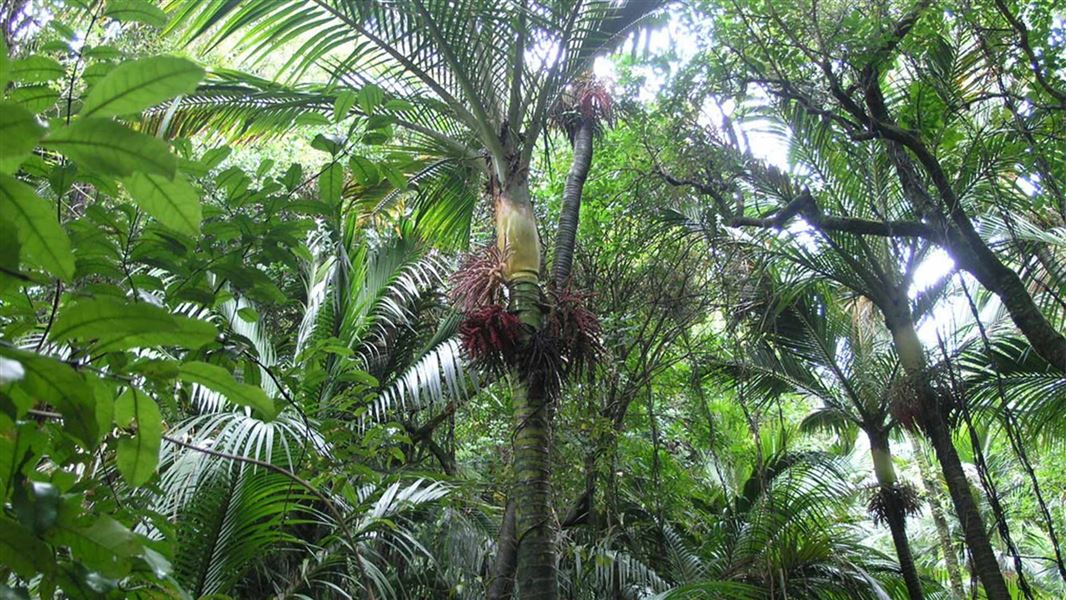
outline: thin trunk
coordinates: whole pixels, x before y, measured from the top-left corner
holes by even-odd
[[[914,447],[916,459],[925,490],[932,518],[937,531],[938,540],[942,551],[951,589],[956,599],[960,600],[965,597],[962,576],[957,554],[956,554],[942,504],[943,491],[940,483],[926,457],[917,436],[910,436],[911,442]]]
[[[906,531],[906,511],[896,491],[897,477],[892,460],[890,443],[886,432],[873,429],[866,431],[869,439],[874,470],[885,511],[884,517],[889,527],[910,600],[920,600],[924,598],[922,584],[911,551]]]
[[[965,540],[973,558],[974,570],[982,582],[989,600],[1011,600],[1010,595],[976,503],[972,495],[969,483],[953,442],[951,432],[941,412],[937,396],[929,381],[926,359],[912,320],[905,310],[885,311],[886,321],[891,332],[896,350],[907,376],[912,379],[918,395],[920,423],[938,458],[951,499],[963,531]],[[905,300],[897,305],[905,307]]]
[[[574,134],[573,147],[573,158],[564,189],[556,240],[555,254],[553,266],[553,280],[557,288],[563,288],[568,282],[572,268],[583,187],[590,169],[593,151],[594,124],[591,119],[582,118],[581,122]]]
[[[514,586],[514,577],[517,561],[516,517],[515,504],[514,499],[509,499],[506,505],[497,543],[497,555],[487,593],[487,600],[508,600],[512,597]]]

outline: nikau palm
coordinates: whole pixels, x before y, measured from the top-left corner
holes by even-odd
[[[441,180],[460,172],[469,175],[452,179],[459,184],[436,197],[424,194],[414,219],[429,228],[434,218],[470,222],[455,215],[469,213],[474,203],[469,185],[480,175],[482,195],[492,204],[496,244],[504,258],[503,273],[508,292],[508,308],[523,324],[518,356],[507,367],[513,384],[514,454],[518,585],[523,597],[555,598],[556,582],[549,483],[550,397],[554,377],[538,349],[545,318],[541,260],[542,246],[530,193],[530,166],[536,143],[549,123],[550,111],[569,84],[590,67],[592,59],[660,4],[656,2],[474,0],[457,2],[406,0],[395,2],[328,0],[255,0],[239,3],[204,0],[176,0],[170,8],[177,16],[173,23],[188,33],[188,38],[205,37],[213,44],[235,35],[254,59],[283,49],[292,56],[282,73],[294,81],[313,67],[327,71],[337,89],[373,82],[393,101],[382,110],[410,135],[408,146],[437,165],[431,176]],[[572,255],[572,234],[555,247],[557,253]],[[241,104],[241,97],[220,99],[220,108]],[[302,110],[323,111],[318,97]]]
[[[873,317],[874,309],[867,300],[854,299],[848,307],[835,302],[833,293],[800,293],[800,299],[774,309],[776,317],[770,323],[769,340],[776,351],[769,360],[759,361],[758,353],[745,368],[781,381],[786,385],[821,402],[823,406],[808,416],[803,424],[809,428],[823,428],[845,434],[854,428],[861,429],[869,441],[871,459],[877,487],[869,506],[875,520],[888,524],[910,600],[919,600],[925,596],[906,531],[906,517],[918,509],[913,488],[898,479],[893,462],[890,435],[900,424],[892,416],[893,394],[907,394],[906,386],[894,386],[899,368],[898,362],[888,349],[887,335],[878,336],[878,325]],[[780,291],[781,298],[792,299],[793,293]]]

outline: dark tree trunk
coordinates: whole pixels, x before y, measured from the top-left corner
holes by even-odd
[[[906,511],[896,491],[897,478],[892,459],[890,443],[886,432],[874,429],[866,431],[870,444],[875,476],[877,480],[885,511],[884,517],[890,531],[910,600],[920,600],[924,598],[922,584],[912,555],[906,530]]]
[[[974,570],[984,587],[988,600],[1010,600],[1011,598],[976,503],[974,499],[960,459],[954,446],[950,429],[944,419],[936,393],[930,384],[925,355],[908,311],[904,308],[907,300],[903,299],[893,307],[882,307],[900,362],[915,388],[919,405],[919,423],[934,449],[942,470],[946,484],[973,560]]]
[[[514,588],[514,577],[517,561],[516,514],[514,501],[509,499],[506,505],[497,542],[497,556],[494,564],[492,577],[487,593],[487,600],[509,600],[512,596]]]
[[[960,566],[942,504],[943,490],[941,485],[926,457],[918,436],[911,436],[910,440],[915,449],[915,455],[925,490],[932,518],[936,527],[939,543],[944,556],[945,564],[953,596],[957,600],[962,600],[965,596]]]
[[[573,158],[564,189],[556,240],[555,254],[553,266],[553,280],[557,288],[562,288],[567,284],[572,268],[583,188],[591,165],[593,150],[594,124],[591,119],[582,118],[581,122],[574,134],[573,147]]]
[[[936,241],[949,252],[958,265],[972,275],[987,289],[999,297],[1011,318],[1038,355],[1061,372],[1066,373],[1066,339],[1051,323],[1039,308],[1018,274],[1003,263],[980,236],[963,207],[948,177],[937,158],[921,139],[912,133],[896,127],[886,107],[874,72],[868,85],[867,102],[879,131],[888,141],[887,150],[902,184],[903,191],[918,214],[932,219],[941,233]],[[933,208],[933,201],[912,160],[903,149],[912,153],[927,175],[938,195],[943,212]]]

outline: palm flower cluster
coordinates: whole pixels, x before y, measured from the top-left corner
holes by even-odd
[[[468,310],[459,326],[459,334],[464,351],[474,362],[489,372],[498,372],[508,365],[513,364],[521,341],[522,324],[518,317],[505,309],[502,305],[493,303]]]
[[[918,514],[921,510],[921,497],[916,487],[907,482],[896,482],[889,486],[871,486],[872,491],[867,506],[867,510],[876,524],[883,524],[888,522],[889,501],[893,500],[898,503],[904,517]]]
[[[923,427],[922,416],[921,397],[924,393],[920,386],[928,386],[937,403],[937,408],[949,427],[955,427],[959,416],[957,393],[961,393],[943,368],[933,367],[917,375],[903,376],[892,383],[889,389],[890,413],[895,420],[908,430],[918,431]]]
[[[563,288],[552,292],[553,306],[548,320],[547,327],[558,344],[560,354],[564,361],[567,374],[591,374],[592,369],[604,352],[601,337],[601,329],[598,317],[587,306],[590,293]]]
[[[920,429],[921,411],[919,392],[910,376],[903,376],[892,383],[888,391],[890,413],[894,420],[907,430],[916,432]]]
[[[505,279],[505,266],[510,254],[509,249],[500,250],[494,243],[468,254],[462,261],[460,266],[451,278],[451,285],[448,295],[451,302],[461,311],[465,313],[477,308],[502,302]]]
[[[497,373],[508,367],[516,368],[532,381],[538,381],[549,394],[554,394],[563,379],[572,374],[591,374],[592,368],[603,352],[599,319],[586,305],[590,294],[565,288],[551,291],[548,296],[549,310],[543,326],[537,331],[524,332],[521,320],[504,306],[504,262],[508,254],[490,245],[467,256],[452,279],[449,297],[464,316],[458,330],[464,351],[473,362],[486,371]]]
[[[551,118],[556,126],[565,131],[572,141],[575,132],[582,121],[590,122],[598,129],[604,124],[611,124],[613,120],[613,101],[608,90],[604,84],[591,76],[587,76],[578,79],[564,90],[551,112]]]

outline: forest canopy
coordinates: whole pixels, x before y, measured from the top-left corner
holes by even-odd
[[[1,0],[0,16],[0,598],[134,598],[1035,600],[1066,595],[1066,9],[1049,0],[859,0]]]

